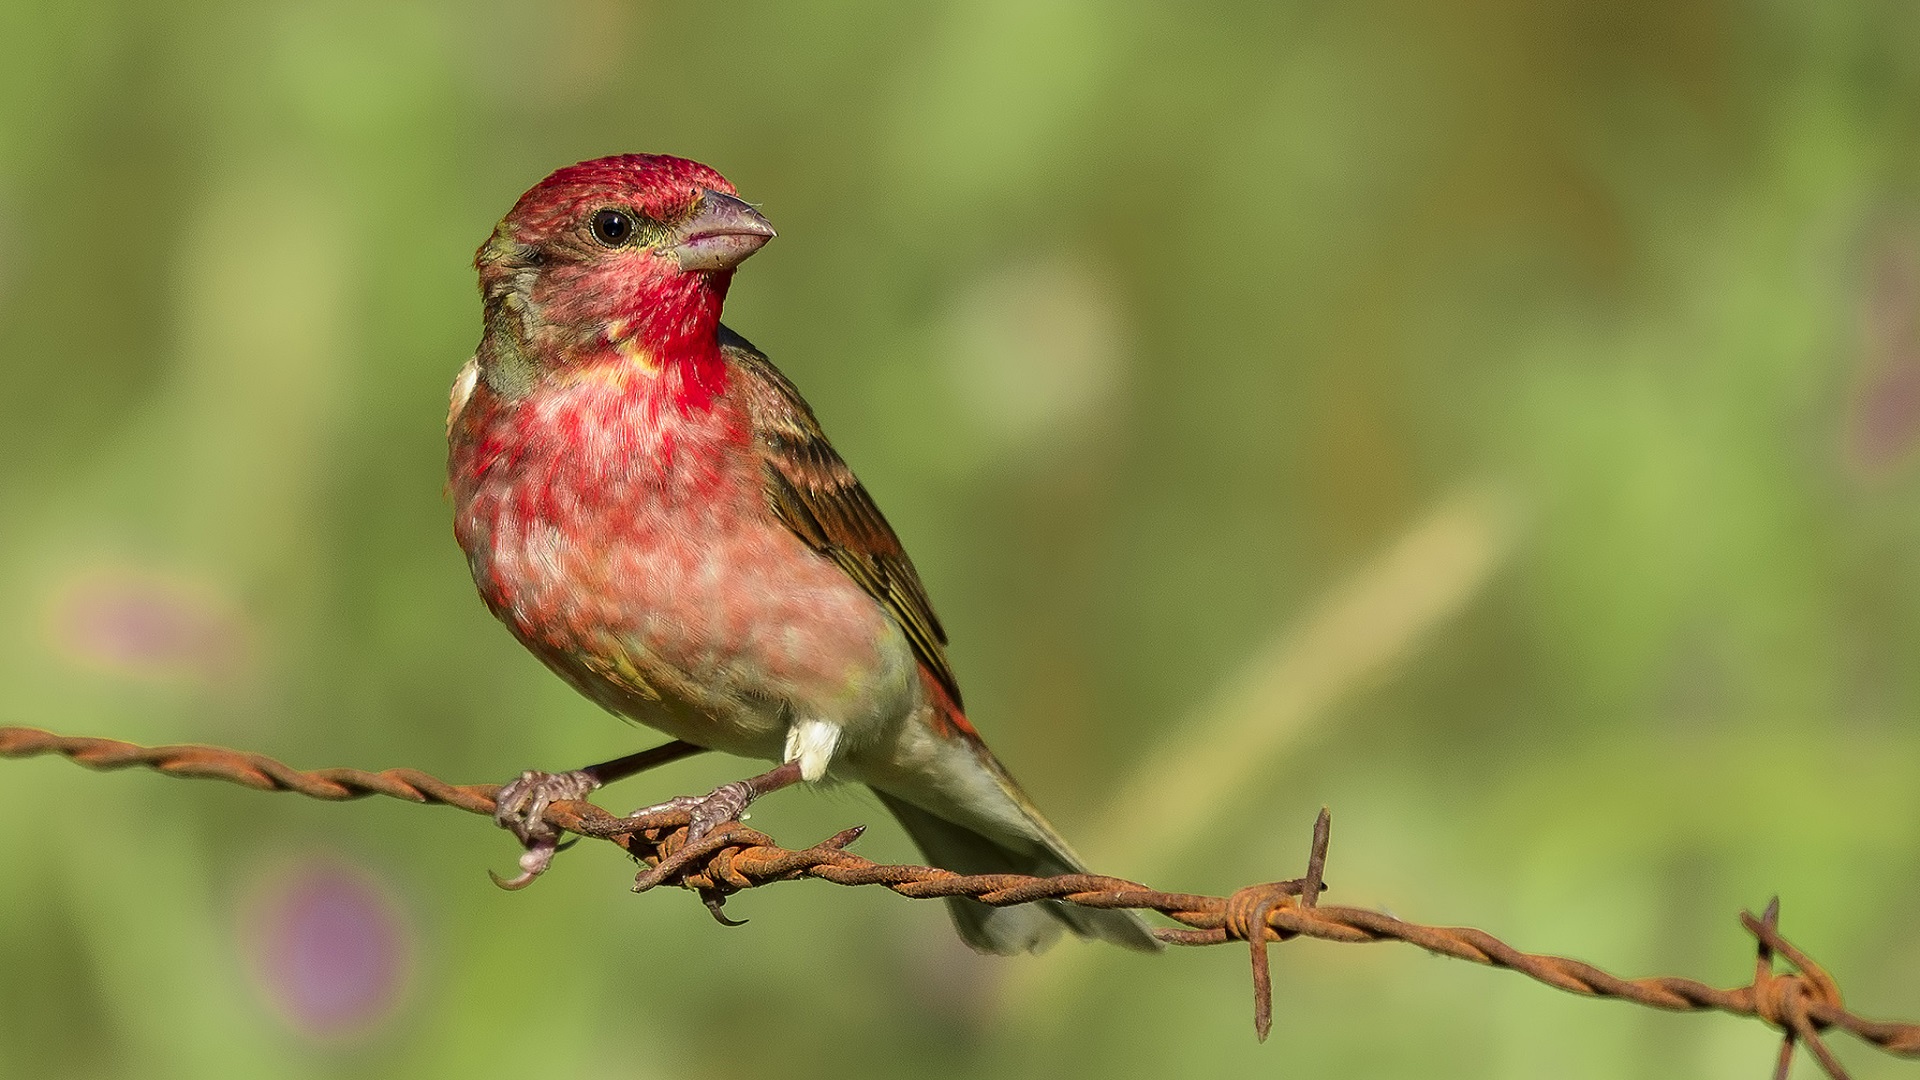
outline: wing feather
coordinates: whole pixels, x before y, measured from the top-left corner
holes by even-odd
[[[749,343],[723,326],[720,342],[733,370],[743,376],[756,439],[765,461],[765,490],[769,506],[780,520],[813,550],[834,560],[860,587],[881,603],[902,628],[920,661],[959,707],[960,693],[945,652],[947,638],[919,577],[898,538],[857,477],[830,444],[813,413],[792,383]]]

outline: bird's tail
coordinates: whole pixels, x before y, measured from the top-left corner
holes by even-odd
[[[992,781],[989,794],[1005,801],[985,815],[970,813],[966,817],[993,821],[995,837],[877,789],[881,801],[898,819],[932,865],[963,874],[1015,874],[1047,876],[1088,872],[1074,853],[1032,805],[986,747],[974,738],[958,737],[969,754]],[[955,897],[947,900],[957,932],[967,944],[980,951],[1001,954],[1041,951],[1068,929],[1081,937],[1097,938],[1135,950],[1152,951],[1161,947],[1143,921],[1130,910],[1084,908],[1050,900],[997,908],[969,898]],[[972,799],[980,798],[978,785]]]

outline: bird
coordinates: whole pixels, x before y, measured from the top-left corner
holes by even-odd
[[[540,815],[550,800],[584,797],[604,783],[673,757],[709,750],[775,763],[766,773],[640,810],[687,809],[691,840],[737,818],[754,799],[796,783],[852,782],[870,787],[932,864],[960,873],[1084,874],[1083,864],[991,751],[965,713],[940,620],[903,545],[790,380],[720,317],[736,268],[776,235],[770,222],[712,167],[668,154],[622,154],[562,167],[525,192],[476,253],[483,312],[483,337],[453,385],[447,425],[454,532],[484,603],[537,658],[594,703],[677,740],[614,762],[558,774],[529,769],[499,793],[497,819],[527,845],[516,887],[543,872],[558,845]],[[1159,944],[1135,913],[1044,902],[1001,908],[952,897],[949,910],[961,940],[983,953],[1039,952],[1066,932],[1147,951]]]

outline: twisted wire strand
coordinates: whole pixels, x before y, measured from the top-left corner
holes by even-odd
[[[1090,907],[1153,910],[1182,925],[1154,931],[1165,942],[1193,947],[1243,941],[1251,948],[1257,1034],[1264,1040],[1271,1026],[1271,985],[1266,946],[1299,937],[1350,943],[1400,941],[1439,955],[1514,971],[1559,990],[1672,1011],[1716,1011],[1757,1018],[1784,1034],[1775,1079],[1785,1080],[1796,1046],[1804,1045],[1833,1080],[1846,1080],[1847,1073],[1824,1042],[1823,1031],[1838,1028],[1892,1055],[1920,1058],[1920,1024],[1868,1020],[1847,1010],[1835,979],[1778,933],[1778,899],[1759,916],[1742,912],[1741,923],[1757,942],[1755,977],[1749,985],[1722,989],[1685,977],[1623,978],[1576,959],[1523,952],[1480,929],[1418,925],[1375,910],[1318,903],[1330,834],[1329,815],[1323,811],[1315,827],[1306,875],[1301,878],[1248,886],[1226,897],[1158,891],[1125,879],[1089,874],[1036,877],[1009,874],[965,875],[927,866],[879,864],[845,850],[865,829],[852,827],[801,851],[788,849],[740,822],[727,823],[689,845],[684,809],[622,819],[584,800],[549,804],[542,818],[556,830],[616,843],[645,865],[634,884],[636,893],[669,884],[695,891],[720,920],[727,896],[773,882],[808,877],[848,886],[877,885],[912,899],[964,896],[996,907],[1046,901]],[[259,789],[339,801],[376,795],[492,815],[499,785],[454,785],[412,768],[370,772],[346,768],[300,771],[264,755],[203,744],[147,747],[111,739],[66,737],[30,727],[0,727],[0,758],[58,755],[95,770],[144,768],[174,776],[223,780]]]

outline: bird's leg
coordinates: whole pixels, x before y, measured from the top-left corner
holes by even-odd
[[[506,889],[523,889],[547,869],[561,845],[556,831],[544,821],[544,813],[551,802],[580,799],[603,786],[702,751],[702,747],[679,740],[570,772],[556,773],[529,770],[497,792],[494,816],[496,823],[514,834],[527,849],[519,861],[522,873],[511,880],[493,876],[497,884]]]
[[[672,810],[690,811],[687,843],[691,844],[722,824],[737,820],[752,802],[765,795],[794,784],[803,779],[801,763],[793,759],[760,775],[720,786],[705,796],[682,796],[634,811],[630,818]]]

